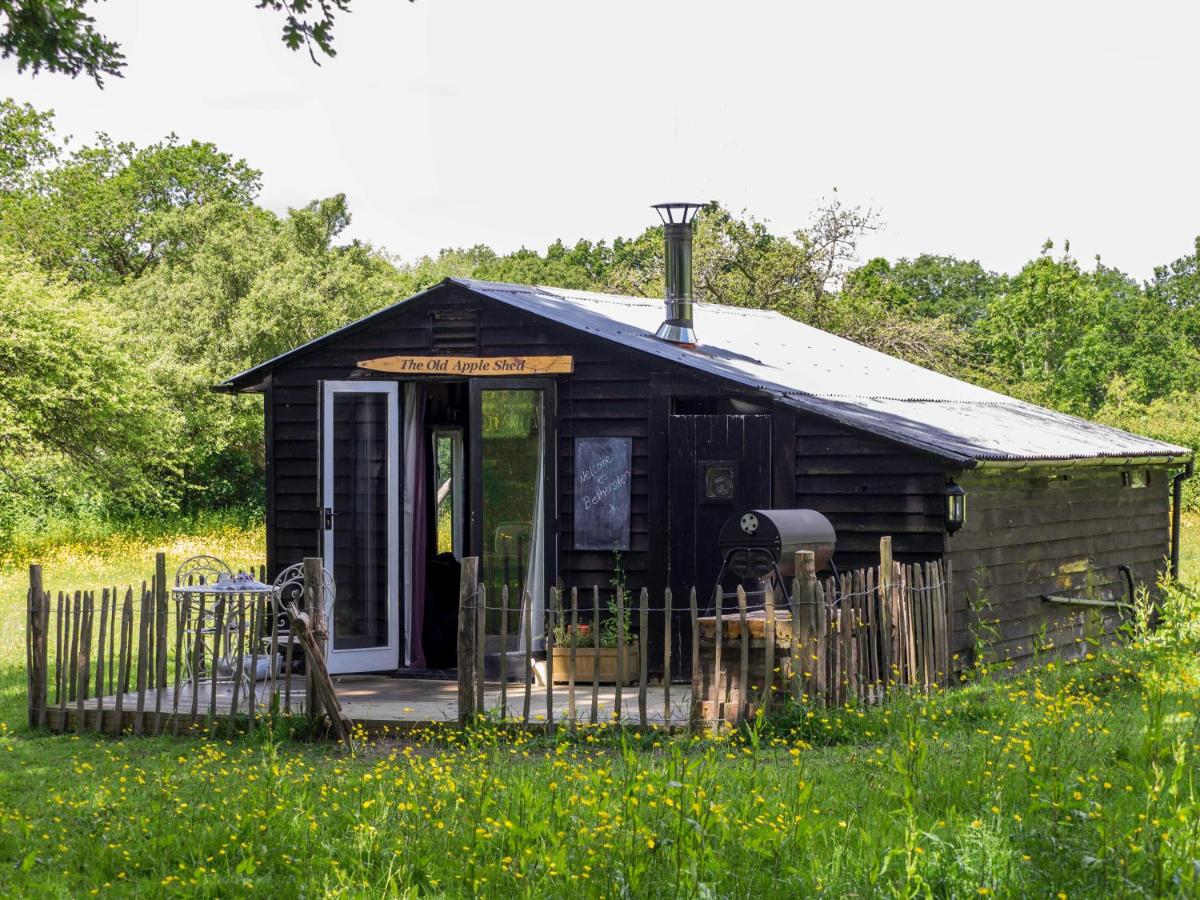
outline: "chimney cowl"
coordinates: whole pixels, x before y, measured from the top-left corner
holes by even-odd
[[[682,345],[695,346],[697,339],[693,325],[692,280],[692,220],[702,204],[689,202],[674,202],[654,205],[664,225],[664,240],[666,295],[666,318],[655,333],[658,338]]]

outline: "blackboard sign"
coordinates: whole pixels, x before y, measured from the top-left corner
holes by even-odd
[[[603,438],[577,438],[575,444],[575,462],[574,537],[576,550],[628,550],[630,546],[630,510],[632,437],[607,437]]]

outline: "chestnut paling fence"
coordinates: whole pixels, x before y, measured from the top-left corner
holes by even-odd
[[[880,565],[828,578],[816,577],[812,553],[798,553],[790,593],[714,592],[713,599],[665,593],[653,602],[647,590],[552,590],[542,619],[528,629],[532,600],[502,587],[497,598],[478,582],[478,559],[464,559],[459,600],[457,708],[448,714],[464,724],[483,716],[531,727],[550,728],[616,721],[641,727],[695,727],[743,720],[787,696],[813,706],[882,702],[895,689],[925,689],[948,682],[953,667],[948,612],[951,573],[942,563],[904,564],[892,560],[890,539],[882,540]],[[349,731],[321,659],[297,677],[291,664],[304,652],[267,594],[229,593],[207,599],[170,590],[161,553],[152,579],[136,587],[53,593],[44,587],[41,566],[31,566],[26,638],[29,726],[57,731],[157,734],[200,726],[254,729],[267,715],[296,714],[330,720],[338,737]],[[307,630],[323,646],[320,559],[306,560],[303,600]],[[612,672],[604,674],[597,658],[601,649],[610,649]],[[394,720],[411,719],[398,701]],[[545,634],[545,647],[534,649],[534,634]]]
[[[232,728],[253,730],[266,714],[319,714],[324,703],[311,675],[292,676],[293,662],[303,652],[267,593],[235,592],[212,596],[170,590],[164,556],[157,554],[154,577],[138,586],[56,593],[44,588],[42,567],[31,565],[26,634],[28,717],[30,727],[61,731],[155,734],[223,723]],[[320,586],[310,589],[306,570],[304,604],[315,629],[320,630]],[[263,567],[247,566],[243,570],[266,580]],[[197,578],[173,587],[203,587],[204,578]]]
[[[530,594],[515,598],[504,585],[497,596],[477,580],[477,559],[464,559],[460,596],[458,643],[458,717],[461,724],[481,716],[548,728],[613,721],[652,727],[738,722],[766,709],[783,694],[815,706],[881,702],[896,688],[925,689],[948,682],[953,666],[949,606],[951,574],[942,560],[907,565],[892,559],[890,538],[882,539],[880,565],[821,579],[815,575],[813,554],[798,552],[789,598],[780,590],[757,593],[715,591],[711,602],[694,591],[679,599],[668,589],[652,601],[649,591],[557,589],[549,593],[543,628],[522,627],[534,615]],[[610,671],[602,673],[600,654],[611,649]],[[544,649],[534,647],[533,632],[545,633]],[[652,660],[650,635],[661,635],[655,655]],[[684,647],[690,659],[672,659]],[[678,640],[680,628],[687,629],[689,640]]]

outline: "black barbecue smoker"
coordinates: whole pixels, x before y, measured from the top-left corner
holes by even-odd
[[[830,568],[836,543],[836,533],[830,521],[820,512],[810,509],[785,509],[781,510],[747,510],[731,516],[720,529],[718,542],[723,564],[717,579],[718,586],[727,572],[741,580],[774,578],[782,589],[787,600],[791,600],[786,579],[795,575],[795,553],[800,550],[813,551],[818,572]]]

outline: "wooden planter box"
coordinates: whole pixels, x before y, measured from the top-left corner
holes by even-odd
[[[576,662],[574,675],[576,684],[591,683],[597,670],[599,683],[617,684],[617,648],[598,648],[580,646],[575,648]],[[553,650],[553,680],[555,684],[566,684],[570,678],[570,648],[555,646]],[[624,676],[623,685],[636,684],[639,670],[639,649],[637,638],[625,645]]]

